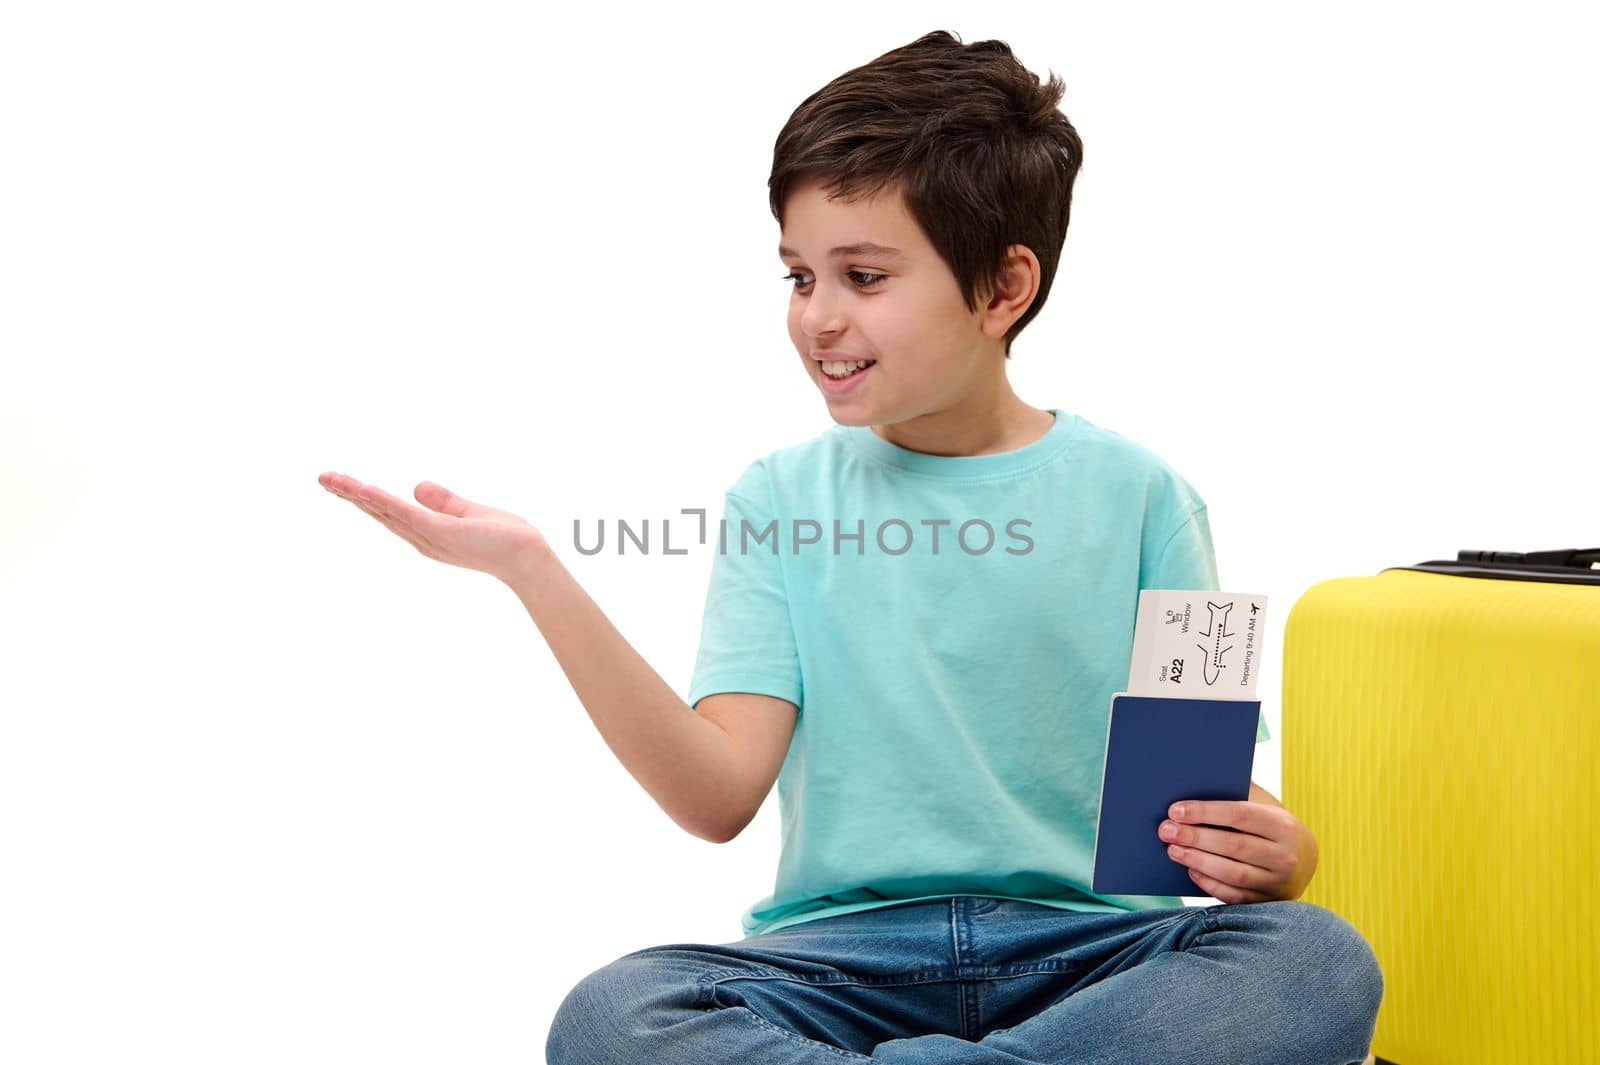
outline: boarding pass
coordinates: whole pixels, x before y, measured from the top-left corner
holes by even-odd
[[[1199,590],[1144,590],[1140,591],[1127,691],[1129,695],[1241,700],[1255,700],[1265,627],[1265,595]]]

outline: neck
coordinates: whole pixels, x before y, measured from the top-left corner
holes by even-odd
[[[976,456],[1016,450],[1041,438],[1053,426],[1054,418],[1050,411],[1036,409],[1022,401],[1002,379],[1001,387],[988,394],[974,393],[953,406],[929,412],[898,423],[871,426],[873,433],[888,442],[909,450],[939,456]]]

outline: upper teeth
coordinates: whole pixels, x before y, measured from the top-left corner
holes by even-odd
[[[822,363],[822,371],[832,376],[840,376],[851,372],[857,368],[867,365],[870,360],[853,360],[849,361],[830,361]]]

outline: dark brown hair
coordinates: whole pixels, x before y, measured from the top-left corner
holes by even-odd
[[[1036,254],[1042,271],[1037,296],[1004,336],[1007,359],[1012,341],[1043,307],[1056,271],[1069,222],[1072,187],[1082,162],[1082,143],[1075,129],[1058,107],[1065,85],[1053,71],[1044,84],[1018,61],[1005,41],[989,40],[967,43],[940,29],[844,73],[802,101],[777,137],[768,188],[772,212],[782,228],[787,194],[799,182],[820,178],[829,197],[871,196],[886,185],[897,184],[906,207],[960,283],[968,312],[976,311],[978,294],[993,292],[1000,279],[1007,247],[1020,242]]]

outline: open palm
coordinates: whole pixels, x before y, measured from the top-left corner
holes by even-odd
[[[530,550],[543,546],[543,536],[534,526],[512,513],[465,499],[435,483],[423,480],[413,491],[420,507],[346,475],[328,471],[317,478],[325,489],[361,508],[429,558],[478,571],[509,581],[528,557]]]

